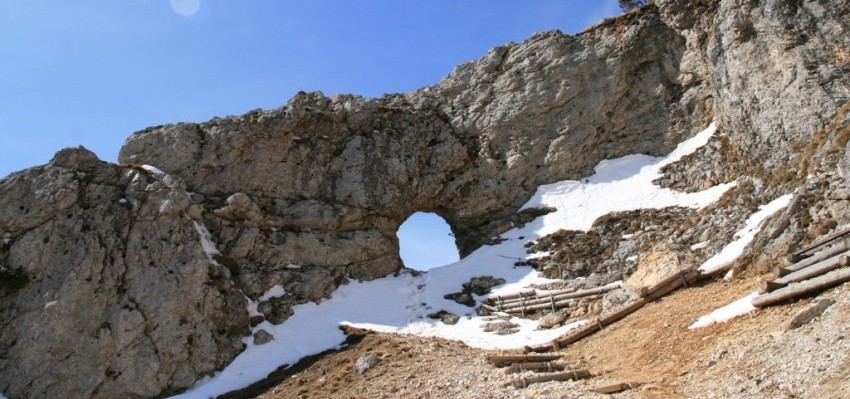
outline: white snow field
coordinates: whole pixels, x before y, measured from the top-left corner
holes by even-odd
[[[558,211],[540,217],[523,227],[511,230],[500,236],[506,240],[497,245],[485,246],[456,263],[432,269],[417,276],[404,273],[367,282],[350,281],[336,290],[329,300],[295,306],[293,316],[278,326],[263,321],[255,330],[262,329],[274,335],[274,340],[263,345],[254,345],[250,337],[246,338],[247,349],[221,372],[196,384],[194,388],[174,398],[188,399],[213,397],[248,385],[263,378],[280,366],[293,364],[303,357],[337,347],[346,339],[338,326],[344,324],[386,332],[408,333],[423,336],[436,336],[463,341],[469,345],[482,348],[515,348],[547,342],[576,326],[570,325],[551,330],[535,330],[537,322],[516,318],[510,320],[520,326],[519,333],[503,336],[483,332],[481,325],[486,322],[470,308],[442,298],[445,294],[460,291],[461,285],[473,277],[489,275],[506,279],[506,284],[496,288],[494,293],[515,291],[534,283],[548,282],[530,267],[514,267],[515,260],[529,258],[523,244],[561,229],[588,230],[595,219],[610,212],[674,206],[701,208],[715,201],[736,183],[722,184],[697,193],[685,193],[659,187],[651,182],[660,176],[660,169],[705,145],[716,129],[714,124],[682,144],[666,157],[635,155],[600,162],[595,169],[595,174],[584,181],[565,181],[539,187],[536,193],[524,207],[552,206]],[[456,325],[450,326],[427,318],[425,314],[444,310],[463,316]],[[280,296],[286,293],[279,287],[274,287],[266,297]],[[255,315],[257,303],[251,303],[248,311]]]

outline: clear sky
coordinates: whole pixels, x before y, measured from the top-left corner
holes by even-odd
[[[0,177],[24,168],[45,163],[61,148],[82,145],[94,151],[102,159],[114,162],[125,137],[148,126],[183,121],[201,122],[213,117],[243,113],[252,109],[280,107],[297,91],[323,91],[326,95],[350,93],[373,97],[434,84],[460,63],[481,57],[488,49],[511,41],[520,42],[535,32],[556,29],[572,34],[620,11],[615,0],[300,0],[0,0]]]

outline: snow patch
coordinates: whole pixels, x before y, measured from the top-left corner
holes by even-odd
[[[690,246],[690,250],[694,251],[696,250],[700,250],[705,248],[709,245],[709,241],[704,241]]]
[[[294,264],[289,264],[285,267],[288,269],[301,269],[302,266]]]
[[[263,296],[259,298],[257,302],[262,302],[268,300],[272,298],[282,297],[282,296],[286,295],[286,292],[282,285],[276,285],[269,289]]]
[[[208,229],[203,224],[196,221],[193,221],[194,226],[199,235],[199,241],[203,249],[210,261],[216,264],[219,264],[214,258],[215,255],[220,255],[220,252],[212,240],[212,236]]]
[[[716,130],[716,126],[712,123],[709,127],[692,138],[682,143],[671,153],[665,157],[654,157],[646,155],[631,155],[616,159],[601,161],[595,168],[595,174],[584,181],[564,181],[539,187],[536,193],[521,209],[549,206],[556,208],[556,211],[542,216],[531,223],[535,228],[533,232],[540,236],[548,235],[560,229],[588,231],[596,219],[612,212],[646,209],[658,209],[673,206],[702,208],[718,200],[722,194],[735,185],[735,182],[717,185],[701,192],[691,193],[680,192],[657,186],[652,182],[662,176],[661,169],[665,166],[679,160],[707,143]],[[504,238],[517,238],[512,234],[506,234]]]
[[[157,176],[164,176],[165,172],[154,166],[145,164],[145,165],[140,166],[144,169],[153,174]]]
[[[59,301],[58,300],[54,300],[54,301],[47,302],[44,306],[44,308],[42,309],[46,310],[57,305]]]
[[[537,252],[532,254],[528,254],[525,258],[526,259],[534,259],[546,257],[550,256],[553,254],[549,251],[540,251],[542,252]]]
[[[717,309],[706,315],[702,316],[688,327],[690,329],[694,329],[703,327],[717,323],[721,323],[742,315],[752,312],[757,309],[752,304],[752,299],[758,295],[758,292],[754,292],[727,305]]]
[[[761,230],[763,221],[789,204],[793,196],[792,194],[786,194],[761,207],[746,220],[745,225],[742,229],[735,233],[734,240],[725,246],[721,251],[710,258],[701,265],[699,270],[705,273],[711,273],[729,267],[743,252],[746,247]]]
[[[264,316],[258,310],[259,303],[270,299],[285,296],[286,292],[282,285],[275,285],[267,291],[259,298],[255,301],[251,300],[246,294],[247,303],[247,309],[249,317],[258,316]],[[256,331],[260,329],[260,325],[254,327],[252,331]]]

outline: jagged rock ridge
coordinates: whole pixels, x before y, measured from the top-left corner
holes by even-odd
[[[687,190],[741,178],[742,182],[726,200],[687,223],[693,227],[640,246],[676,249],[706,234],[731,234],[747,210],[777,194],[799,189],[799,206],[790,207],[753,247],[785,246],[827,224],[849,221],[847,187],[835,170],[848,139],[849,8],[847,1],[710,1],[658,0],[656,4],[602,23],[574,37],[554,32],[537,34],[525,42],[496,48],[477,61],[461,65],[437,86],[376,99],[299,92],[285,107],[201,123],[153,127],[132,135],[120,152],[120,165],[105,164],[83,149],[62,150],[48,165],[20,172],[0,181],[0,260],[5,274],[24,276],[0,285],[0,391],[12,397],[153,397],[179,391],[224,365],[240,351],[249,323],[245,305],[273,286],[281,284],[289,295],[259,307],[269,319],[284,321],[292,305],[325,297],[347,278],[374,279],[401,268],[395,231],[415,211],[435,211],[450,223],[462,253],[468,253],[511,226],[533,216],[515,212],[540,184],[585,176],[599,160],[635,153],[661,154],[715,119],[724,133],[698,153],[669,168],[659,183]],[[209,229],[214,250],[202,246],[204,227]],[[168,173],[164,177],[140,167],[152,164]]]

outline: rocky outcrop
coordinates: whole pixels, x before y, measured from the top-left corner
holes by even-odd
[[[12,396],[153,397],[182,389],[227,363],[240,350],[250,325],[246,304],[280,284],[286,294],[259,303],[257,308],[269,322],[285,322],[294,304],[324,298],[348,278],[373,279],[400,269],[396,228],[415,211],[431,211],[443,216],[454,231],[461,254],[467,254],[540,211],[516,212],[540,184],[586,176],[599,160],[635,153],[662,155],[714,119],[722,131],[705,147],[668,168],[658,183],[687,191],[739,179],[739,185],[719,203],[699,212],[671,209],[654,212],[661,220],[641,220],[641,214],[612,215],[587,234],[561,233],[537,244],[552,246],[553,257],[539,261],[547,273],[604,274],[602,282],[654,263],[634,256],[655,253],[659,259],[710,237],[730,237],[751,210],[779,195],[798,189],[796,204],[767,226],[754,247],[777,249],[827,226],[850,221],[849,191],[836,169],[848,142],[848,2],[782,0],[750,1],[658,0],[652,5],[600,24],[574,37],[551,31],[489,51],[481,60],[461,65],[439,84],[408,93],[372,99],[343,95],[328,98],[320,93],[299,93],[282,108],[192,124],[158,126],[133,134],[119,153],[121,165],[105,164],[83,149],[63,150],[50,164],[20,172],[0,181],[0,329],[0,391]],[[571,269],[554,268],[559,259],[578,261]],[[687,264],[700,261],[700,254],[676,259]],[[622,238],[638,227],[645,235]],[[167,174],[142,167],[153,164]],[[713,240],[706,253],[724,240]]]
[[[49,164],[15,174],[0,182],[0,234],[4,248],[0,262],[3,268],[20,271],[28,281],[17,285],[0,284],[0,391],[12,398],[61,397],[151,397],[186,387],[223,366],[244,348],[239,338],[247,332],[246,298],[234,288],[229,271],[209,259],[201,244],[199,210],[176,178],[102,162],[86,149],[69,149],[59,152]]]

